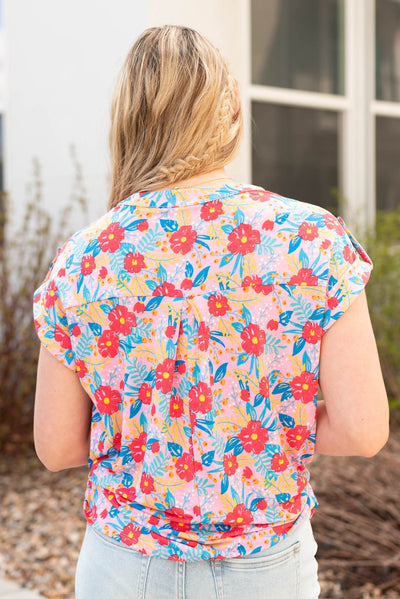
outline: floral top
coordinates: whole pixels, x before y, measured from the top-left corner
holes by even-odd
[[[310,485],[307,465],[313,457],[321,337],[364,288],[373,265],[365,252],[344,228],[344,223],[320,207],[285,198],[256,186],[234,183],[213,191],[202,188],[135,193],[98,220],[72,236],[63,247],[34,298],[35,323],[41,342],[57,359],[76,372],[93,405],[88,484],[84,508],[87,521],[100,532],[146,554],[176,560],[203,560],[255,553],[279,541],[305,517],[312,515],[317,503]]]

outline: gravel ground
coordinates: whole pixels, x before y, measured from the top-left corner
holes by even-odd
[[[396,431],[383,451],[371,460],[360,458],[333,458],[317,455],[312,464],[313,485],[320,504],[313,518],[313,527],[319,547],[321,598],[366,599],[380,598],[393,599],[400,598],[400,513],[398,507],[400,492],[400,431]],[[85,528],[82,507],[87,472],[85,468],[54,473],[47,472],[33,456],[22,462],[12,458],[0,462],[0,576],[15,581],[28,588],[35,589],[46,597],[57,599],[73,599],[73,585],[75,566]]]

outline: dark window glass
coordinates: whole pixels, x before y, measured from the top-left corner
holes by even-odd
[[[337,193],[339,177],[338,160],[338,137],[339,115],[331,111],[292,107],[256,102],[252,102],[253,139],[252,162],[252,182],[256,184],[284,196],[325,207],[333,211],[337,210]]]
[[[400,119],[383,117],[376,117],[376,187],[377,209],[390,210],[395,209],[400,203]]]
[[[376,98],[380,100],[400,102],[400,0],[376,0]]]
[[[256,84],[328,93],[344,94],[344,5],[342,0],[252,0],[251,6],[252,28],[252,83]]]

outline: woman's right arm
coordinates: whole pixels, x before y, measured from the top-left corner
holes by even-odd
[[[386,444],[389,434],[389,408],[374,335],[369,315],[365,291],[363,291],[347,310],[323,336],[321,342],[320,371],[320,386],[323,398],[317,405],[317,426],[315,451],[322,454],[341,456],[357,455],[371,458]]]

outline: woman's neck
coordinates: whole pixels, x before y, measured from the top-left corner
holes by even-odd
[[[221,187],[224,183],[228,183],[234,180],[228,176],[224,168],[219,168],[211,171],[178,181],[167,187],[161,187],[153,191],[159,191],[169,189],[184,189],[190,187],[202,186]]]

